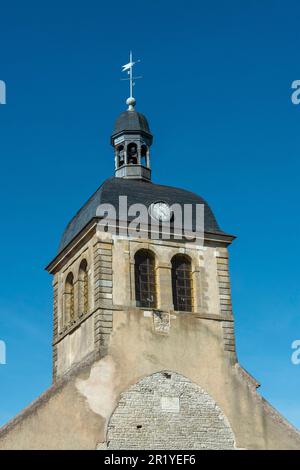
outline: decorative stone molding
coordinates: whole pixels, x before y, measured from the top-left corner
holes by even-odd
[[[153,321],[154,331],[157,333],[164,334],[168,334],[170,330],[170,313],[168,312],[164,312],[160,310],[153,310],[152,314],[153,316]]]

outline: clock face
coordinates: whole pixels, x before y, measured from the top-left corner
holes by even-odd
[[[150,216],[159,221],[165,222],[170,220],[172,215],[172,212],[168,204],[162,201],[160,201],[152,204],[149,208],[149,212]]]

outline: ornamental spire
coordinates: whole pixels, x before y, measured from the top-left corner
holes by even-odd
[[[130,51],[129,59],[128,63],[122,66],[122,72],[128,71],[127,72],[129,76],[128,78],[120,79],[123,80],[129,80],[130,95],[126,101],[127,106],[128,104],[128,110],[133,112],[136,102],[135,98],[133,96],[133,88],[135,84],[135,80],[142,78],[142,76],[138,76],[134,77],[133,74],[133,66],[137,63],[141,61],[139,60],[134,61],[133,58],[132,51]]]

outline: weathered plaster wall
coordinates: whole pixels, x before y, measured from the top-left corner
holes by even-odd
[[[94,318],[91,316],[82,322],[78,328],[74,330],[72,334],[66,335],[57,345],[57,375],[61,375],[67,371],[72,365],[79,362],[91,353],[94,349]]]
[[[35,450],[44,449],[94,449],[98,441],[98,437],[102,432],[105,419],[92,411],[84,397],[80,393],[75,385],[75,377],[70,377],[62,383],[57,383],[40,396],[36,401],[26,408],[10,422],[0,430],[0,450],[9,449],[31,449]],[[84,368],[77,372],[78,377],[86,378],[90,372]]]
[[[132,309],[127,311],[113,311],[113,330],[107,356],[96,360],[91,365],[74,372],[74,376],[65,379],[65,385],[61,385],[48,395],[41,399],[18,418],[0,431],[0,449],[9,448],[84,448],[88,449],[106,446],[109,419],[118,405],[121,394],[145,377],[163,371],[170,371],[182,375],[205,391],[216,403],[228,421],[235,437],[237,447],[253,449],[300,449],[300,434],[289,424],[259,396],[252,381],[247,379],[238,366],[233,364],[229,352],[224,352],[222,327],[221,322],[196,317],[191,314],[171,315],[169,330],[158,328],[154,318],[137,309]]]

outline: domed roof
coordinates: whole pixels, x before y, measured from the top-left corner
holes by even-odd
[[[127,196],[127,202],[128,206],[138,202],[148,207],[153,203],[159,201],[163,201],[170,205],[177,203],[183,206],[185,204],[204,204],[204,230],[207,232],[226,235],[219,227],[215,217],[211,209],[205,200],[201,197],[191,192],[179,188],[155,184],[151,182],[111,177],[105,181],[91,197],[70,222],[66,228],[61,239],[58,252],[61,252],[92,219],[97,218],[96,213],[97,209],[100,204],[112,204],[118,211],[119,196]],[[192,228],[195,229],[195,224]]]
[[[144,133],[152,135],[151,133],[147,119],[144,115],[134,110],[126,110],[120,114],[116,120],[113,132],[113,136],[114,136],[125,131],[131,131],[129,132],[135,131]]]

